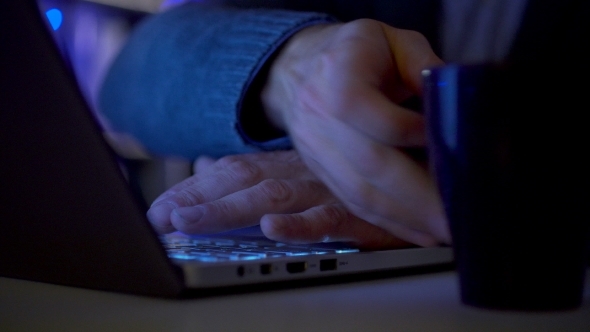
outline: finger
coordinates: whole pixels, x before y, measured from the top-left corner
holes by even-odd
[[[152,208],[148,211],[146,215],[153,228],[157,233],[162,234],[172,233],[177,229],[172,225],[170,218],[171,212],[177,207],[172,204],[161,204],[156,208]]]
[[[397,222],[392,222],[392,218],[384,218],[378,215],[371,213],[366,213],[364,209],[355,208],[353,204],[347,204],[346,207],[352,211],[364,211],[361,213],[353,213],[356,215],[366,215],[371,220],[367,220],[367,222],[385,231],[389,234],[395,234],[395,236],[408,242],[423,247],[431,247],[439,245],[441,241],[427,231],[422,231],[411,228],[404,224]]]
[[[211,166],[215,163],[215,159],[207,156],[200,156],[193,164],[193,175],[190,177],[174,185],[161,194],[152,202],[151,206],[157,205],[167,198],[172,196],[185,188],[195,185],[198,181],[206,176],[209,172],[205,172],[205,170],[211,170]]]
[[[257,153],[226,156],[212,163],[213,159],[206,156],[200,157],[194,164],[195,175],[173,186],[160,195],[152,204],[152,206],[160,204],[164,199],[169,198],[184,190],[195,186],[212,175],[224,177],[226,173],[235,170],[239,173],[248,169],[254,171],[257,167],[261,168],[262,176],[280,176],[288,174],[291,176],[297,176],[305,170],[305,166],[300,160],[298,155],[294,150],[286,151]],[[190,204],[177,204],[181,206],[191,205]],[[218,195],[212,199],[220,198]],[[267,171],[272,170],[272,172]]]
[[[203,167],[203,171],[207,171],[207,174],[213,173],[224,169],[237,162],[245,161],[251,163],[270,163],[276,165],[273,167],[278,167],[281,165],[294,165],[301,164],[301,161],[297,152],[293,150],[289,150],[287,151],[278,151],[254,153],[231,155],[223,157],[207,167]]]
[[[357,176],[365,181],[366,189],[375,195],[355,195],[357,200],[350,199],[346,201],[353,203],[358,202],[357,207],[363,207],[364,210],[381,218],[387,218],[393,215],[400,215],[400,221],[405,221],[406,225],[415,230],[431,234],[440,241],[450,244],[450,234],[436,185],[428,170],[404,151],[379,144],[363,136],[353,138],[353,132],[347,134],[342,142],[346,148],[343,153],[346,164],[350,165]],[[365,212],[358,216],[365,217]]]
[[[420,217],[416,215],[416,211],[395,200],[399,199],[388,193],[383,193],[377,188],[369,183],[363,181],[359,181],[357,175],[352,172],[343,172],[351,175],[345,177],[349,180],[344,184],[329,176],[323,177],[323,181],[342,202],[351,213],[358,217],[363,219],[377,227],[386,230],[391,234],[410,243],[422,246],[435,246],[439,241],[431,234],[429,221],[420,219]],[[428,203],[424,203],[421,209]],[[445,243],[444,238],[440,240]],[[318,164],[318,167],[323,167]]]
[[[203,176],[196,174],[176,184],[169,188],[152,202],[151,207],[154,207],[163,203],[169,198],[173,196],[184,189],[192,186],[198,183],[203,177]]]
[[[381,23],[382,28],[386,38],[389,42],[391,52],[397,65],[398,71],[403,81],[416,95],[422,95],[422,71],[434,67],[443,65],[444,63],[434,52],[426,38],[418,32],[414,31],[394,28],[383,23]]]
[[[428,173],[403,152],[374,142],[349,128],[343,128],[340,134],[337,146],[328,144],[317,146],[318,140],[305,139],[298,141],[298,148],[308,165],[343,203],[357,216],[390,231],[406,240],[423,245],[431,242],[413,236],[407,237],[414,231],[427,234],[432,234],[441,241],[448,242],[450,238],[436,189]],[[313,154],[319,149],[324,152],[318,154]],[[403,234],[401,229],[407,229]]]
[[[216,160],[210,157],[206,156],[200,156],[193,164],[193,173],[196,174],[201,173],[201,174],[205,172],[205,170],[215,163]]]
[[[423,116],[414,111],[405,108],[393,102],[378,83],[385,78],[374,79],[373,75],[381,75],[382,66],[375,66],[370,62],[363,61],[362,65],[356,64],[350,64],[344,59],[333,64],[321,67],[319,75],[320,79],[307,81],[298,92],[295,108],[301,110],[290,121],[290,132],[298,126],[306,127],[309,114],[318,119],[329,119],[333,121],[324,125],[333,126],[335,122],[341,122],[384,144],[403,147],[424,146],[426,141]],[[380,57],[382,61],[391,62],[387,56],[383,57],[383,53],[390,52],[384,47],[380,54],[367,53],[358,55],[360,60],[369,60],[375,57]],[[396,86],[389,88],[394,91],[402,90],[404,86]]]
[[[308,172],[304,164],[298,157],[294,158],[295,152],[265,153],[238,155],[224,157],[207,167],[203,173],[198,173],[176,185],[172,187],[159,197],[151,206],[154,207],[163,203],[171,203],[179,207],[192,206],[215,200],[232,193],[255,185],[264,179],[273,178],[292,178],[299,177]],[[203,166],[207,166],[208,160],[203,160]]]
[[[423,146],[425,141],[424,121],[422,115],[398,105],[412,95],[421,95],[422,78],[421,73],[423,69],[442,64],[442,60],[437,57],[424,37],[417,32],[392,28],[376,21],[359,20],[357,25],[362,32],[370,33],[365,50],[359,50],[362,44],[343,50],[341,62],[345,63],[350,62],[344,71],[339,67],[326,67],[326,75],[332,83],[328,85],[319,82],[319,86],[309,89],[307,93],[322,93],[327,102],[318,109],[344,122],[376,140],[388,145],[404,147],[411,146]]]
[[[171,218],[175,215],[170,213],[176,208],[189,207],[213,201],[232,193],[236,192],[255,185],[261,181],[263,177],[263,172],[258,165],[239,160],[220,171],[203,178],[196,174],[163,194],[162,198],[152,205],[148,211],[147,215],[149,220],[157,227],[167,229],[172,222]]]
[[[192,207],[177,208],[172,212],[171,219],[172,224],[176,229],[186,233],[200,234],[205,233],[215,233],[258,224],[262,216],[268,213],[293,213],[300,212],[320,203],[331,203],[335,200],[327,188],[320,181],[302,181],[267,179],[252,187],[232,194],[215,201]]]
[[[296,243],[312,243],[342,241],[351,242],[363,249],[378,249],[407,247],[411,244],[374,225],[356,217],[350,213],[342,205],[320,205],[303,212],[294,214],[282,214],[266,215],[262,218],[260,223],[263,233],[269,238],[279,242]]]
[[[152,206],[157,205],[167,198],[170,198],[176,194],[186,189],[194,186],[211,174],[229,167],[235,167],[234,163],[240,161],[253,160],[249,155],[231,155],[223,158],[216,162],[213,158],[206,156],[199,157],[194,163],[193,168],[194,175],[169,188],[157,198],[153,201]],[[180,204],[180,206],[184,206],[184,204]]]
[[[211,167],[217,160],[208,156],[200,156],[194,161],[192,166],[193,176],[190,177],[176,184],[169,188],[163,193],[154,200],[151,205],[153,206],[157,205],[167,198],[171,197],[180,191],[191,186],[194,186],[198,181],[211,173],[215,170]]]
[[[266,178],[295,178],[306,179],[315,178],[307,169],[305,165],[299,158],[295,151],[276,153],[265,153],[224,157],[207,168],[205,174],[196,174],[171,188],[159,197],[148,210],[147,217],[157,230],[161,232],[170,232],[174,227],[171,222],[171,214],[174,209],[181,207],[194,206],[219,199],[225,196],[255,185]]]
[[[346,114],[340,117],[368,136],[384,144],[400,147],[423,146],[426,141],[424,118],[415,112],[404,108],[397,104],[406,98],[402,96],[396,99],[391,99],[392,95],[405,93],[405,97],[412,96],[404,91],[406,86],[414,95],[422,95],[422,70],[445,64],[442,60],[435,54],[425,37],[418,32],[394,28],[381,23],[380,24],[390,47],[396,72],[392,75],[401,77],[403,85],[395,85],[386,86],[385,90],[380,86],[364,86],[366,90],[354,95],[351,90],[348,96],[360,96],[348,102],[351,110],[355,110],[356,114]],[[359,89],[353,85],[353,89]],[[348,108],[340,108],[341,111]]]
[[[426,142],[425,123],[423,115],[395,104],[381,91],[371,86],[360,86],[356,84],[349,87],[350,91],[343,92],[349,97],[344,97],[342,101],[343,105],[337,109],[328,109],[337,114],[332,114],[347,125],[374,140],[383,144],[396,147],[414,147],[425,146]]]

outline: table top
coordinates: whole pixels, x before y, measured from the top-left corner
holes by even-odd
[[[83,289],[5,278],[0,278],[0,331],[11,331],[210,331],[229,330],[254,331],[475,331],[590,331],[590,276],[587,276],[583,306],[578,310],[543,313],[508,312],[473,308],[460,304],[457,277],[455,271],[447,271],[349,283],[190,299],[174,300],[135,296]]]

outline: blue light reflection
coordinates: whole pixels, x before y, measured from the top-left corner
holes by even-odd
[[[58,30],[61,26],[63,21],[63,15],[61,11],[58,9],[54,8],[46,11],[46,16],[49,20],[50,24],[54,31]]]

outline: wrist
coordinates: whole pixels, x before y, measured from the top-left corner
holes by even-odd
[[[268,75],[261,91],[261,100],[263,108],[267,118],[272,125],[281,130],[288,131],[288,116],[284,113],[291,109],[293,95],[290,90],[300,82],[309,74],[309,70],[312,64],[311,57],[318,54],[322,47],[325,35],[341,24],[317,24],[303,29],[288,39],[281,49],[272,63],[269,70]]]

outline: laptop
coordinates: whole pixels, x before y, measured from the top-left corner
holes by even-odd
[[[423,267],[427,270],[453,266],[452,248],[415,248],[367,252],[343,243],[328,243],[306,246],[293,246],[268,240],[254,228],[216,235],[212,238],[177,234],[170,236],[157,236],[145,216],[145,205],[134,191],[123,171],[121,161],[104,138],[103,132],[82,92],[68,61],[50,30],[49,14],[40,8],[35,0],[1,1],[0,8],[0,23],[3,31],[0,35],[1,62],[0,93],[0,276],[123,293],[163,297],[179,297],[185,294],[201,294],[230,289],[259,288],[279,284],[288,286],[292,281],[335,280],[346,277],[356,279],[368,273],[383,271],[400,271]]]

